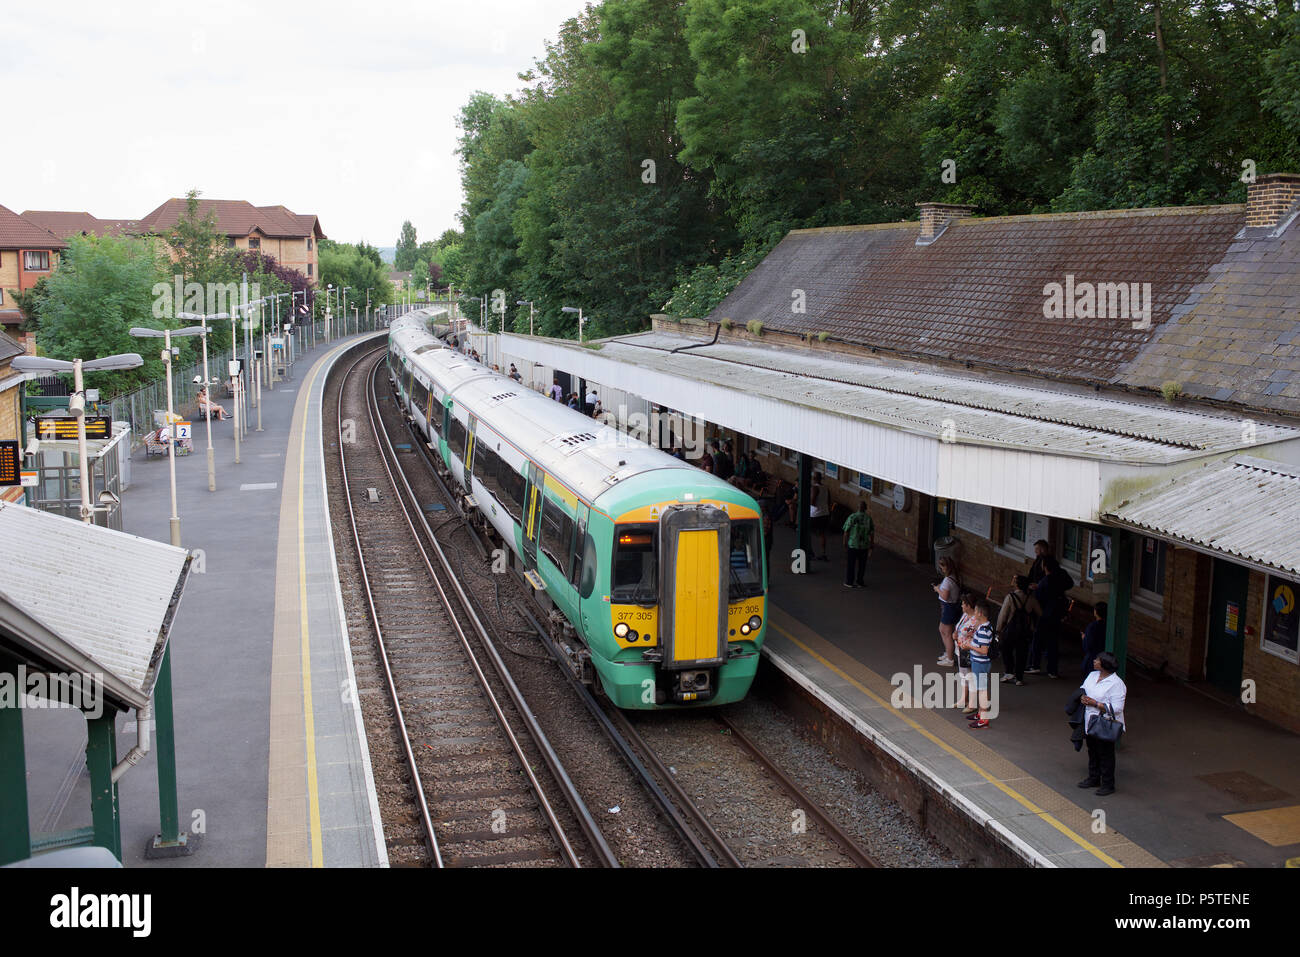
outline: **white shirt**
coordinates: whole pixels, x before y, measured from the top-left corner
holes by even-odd
[[[597,394],[594,390],[590,390],[586,397],[586,404],[595,405],[597,401]]]
[[[1126,695],[1126,685],[1116,673],[1103,678],[1100,671],[1094,669],[1083,682],[1082,689],[1085,695],[1113,709],[1117,720],[1126,729],[1124,710]],[[1100,713],[1097,707],[1089,705],[1085,708],[1084,727],[1086,733],[1093,716]]]

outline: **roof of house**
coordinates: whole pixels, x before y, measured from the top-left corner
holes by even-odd
[[[110,220],[100,219],[84,211],[58,211],[31,210],[23,212],[22,216],[56,235],[65,239],[73,235],[82,234],[99,236],[110,235],[116,236],[137,231],[140,223],[134,220]]]
[[[387,274],[390,281],[402,281],[409,280],[413,274],[412,271],[391,271]]]
[[[939,361],[964,362],[1035,375],[1103,383],[1117,382],[1162,325],[1177,317],[1181,305],[1228,252],[1244,223],[1243,206],[1228,205],[957,219],[927,245],[919,245],[920,223],[794,230],[711,312],[710,319],[759,320],[768,329],[799,333],[827,333],[834,339]],[[1149,283],[1152,329],[1135,329],[1133,316],[1084,319],[1046,317],[1048,284]]]
[[[6,362],[16,356],[25,354],[25,350],[18,342],[0,330],[0,362]]]
[[[298,216],[282,206],[258,207],[244,200],[217,200],[199,199],[200,216],[205,216],[210,212],[215,213],[218,232],[228,236],[247,236],[256,230],[271,238],[303,238],[313,234],[323,236],[315,216]],[[187,199],[171,198],[145,216],[141,222],[142,230],[155,234],[161,234],[174,227],[186,211]]]
[[[1121,368],[1119,375],[1126,383],[1158,390],[1164,382],[1178,382],[1184,395],[1291,413],[1300,413],[1300,208],[1296,208],[1275,228],[1245,228],[1229,247],[1222,261],[1213,266],[1136,357]]]
[[[54,250],[66,248],[67,244],[45,228],[0,205],[0,249],[37,249]]]

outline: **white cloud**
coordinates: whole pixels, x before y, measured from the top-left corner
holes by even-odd
[[[101,218],[139,218],[168,198],[198,187],[208,198],[241,199],[318,214],[331,238],[391,246],[408,217],[425,240],[454,225],[462,197],[456,156],[456,114],[476,89],[502,95],[520,89],[518,74],[532,67],[565,20],[582,12],[586,0],[479,0],[447,3],[377,0],[362,3],[333,0],[213,0],[200,4],[132,0],[64,0],[57,4],[13,4],[0,37],[0,79],[26,100],[20,118],[6,122],[6,149],[0,152],[0,203],[13,209],[84,209]]]

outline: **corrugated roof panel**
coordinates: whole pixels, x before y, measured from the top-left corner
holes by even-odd
[[[161,638],[161,632],[189,553],[183,549],[29,508],[0,502],[0,553],[11,556],[0,579],[11,602],[136,690],[148,693],[152,686],[151,666]]]
[[[1300,541],[1295,534],[1300,525],[1300,469],[1248,456],[1237,456],[1183,476],[1130,502],[1125,502],[1104,517],[1108,521],[1200,547],[1300,577]]]

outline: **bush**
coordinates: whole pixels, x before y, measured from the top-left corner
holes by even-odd
[[[762,321],[754,319],[756,320],[749,320],[746,325],[747,330],[753,335],[758,336],[762,336],[764,327]]]
[[[1167,402],[1172,402],[1182,394],[1182,385],[1175,381],[1167,381],[1161,384],[1161,391],[1164,397]]]

